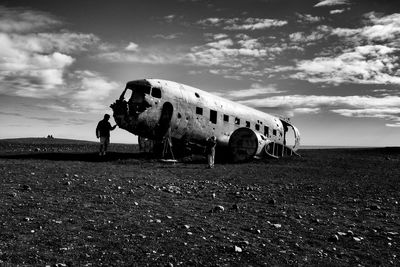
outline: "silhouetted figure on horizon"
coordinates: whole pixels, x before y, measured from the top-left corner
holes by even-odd
[[[109,114],[105,114],[103,120],[99,121],[99,122],[96,128],[96,137],[101,139],[100,140],[100,150],[99,154],[100,156],[104,156],[106,154],[108,146],[110,142],[110,131],[111,131],[115,129],[117,125],[112,126],[109,122],[110,116]]]

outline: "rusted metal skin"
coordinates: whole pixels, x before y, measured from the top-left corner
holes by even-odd
[[[298,129],[292,125],[289,121],[234,102],[193,87],[170,81],[155,79],[144,79],[129,82],[118,100],[111,106],[114,112],[114,118],[119,127],[139,136],[155,140],[161,140],[167,133],[172,139],[183,140],[189,143],[204,144],[205,140],[212,136],[216,136],[218,146],[223,147],[229,146],[231,136],[235,130],[245,127],[251,129],[254,134],[258,138],[278,143],[284,144],[285,133],[288,127],[292,127],[295,137],[295,145],[291,148],[296,151],[300,142],[300,135]],[[235,123],[235,119],[240,119],[240,123]]]

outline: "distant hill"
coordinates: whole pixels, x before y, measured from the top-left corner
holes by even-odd
[[[0,153],[12,153],[29,152],[27,153],[36,152],[57,153],[64,152],[72,153],[93,152],[98,152],[98,142],[89,141],[85,140],[63,139],[59,138],[39,138],[31,137],[29,138],[20,138],[0,139]],[[124,144],[112,143],[109,148],[109,152],[119,152],[123,153],[128,152],[130,153],[138,151],[138,145],[132,144]]]
[[[55,138],[44,138],[30,137],[28,138],[18,138],[4,139],[0,139],[0,142],[10,142],[18,144],[93,144],[98,142],[82,140],[67,139]]]

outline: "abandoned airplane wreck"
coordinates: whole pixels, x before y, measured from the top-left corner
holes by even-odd
[[[217,137],[217,150],[228,154],[233,161],[244,161],[252,158],[265,156],[277,158],[294,155],[300,144],[300,134],[297,128],[288,119],[274,116],[232,101],[223,98],[193,87],[170,81],[155,79],[143,79],[128,82],[119,99],[114,102],[111,106],[114,118],[119,127],[139,136],[139,146],[154,148],[154,144],[167,142],[176,151],[189,150],[194,153],[202,153],[207,138],[213,136]]]

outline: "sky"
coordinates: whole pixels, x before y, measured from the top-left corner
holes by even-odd
[[[400,6],[397,0],[167,0],[118,0],[114,1],[94,0],[65,1],[47,0],[0,0],[0,138],[39,137],[48,136],[95,141],[95,127],[105,113],[113,114],[109,106],[117,99],[128,81],[146,78],[155,78],[175,81],[217,94],[268,113],[288,116],[301,133],[302,145],[337,146],[400,146]],[[112,132],[111,143],[136,143],[137,137],[119,128]]]

